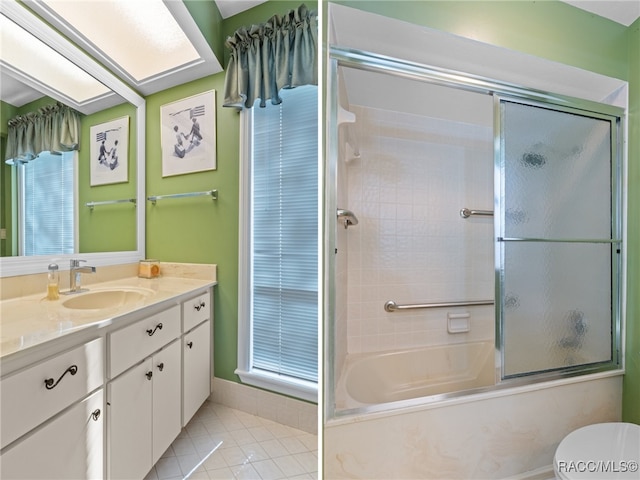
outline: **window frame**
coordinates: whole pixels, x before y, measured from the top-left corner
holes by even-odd
[[[320,378],[315,382],[299,379],[278,374],[253,367],[252,355],[253,335],[251,318],[252,306],[251,275],[252,267],[251,244],[251,224],[252,160],[253,108],[245,108],[239,111],[240,119],[240,147],[239,156],[240,160],[239,177],[239,201],[238,304],[238,340],[237,367],[234,373],[240,377],[242,383],[318,404],[318,397]],[[318,320],[321,314],[320,293],[321,285],[318,281]],[[320,240],[321,236],[319,231],[319,251],[322,244]],[[321,258],[317,260],[319,273]]]

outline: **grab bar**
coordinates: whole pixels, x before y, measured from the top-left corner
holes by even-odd
[[[349,210],[343,209],[337,209],[337,215],[338,219],[343,219],[344,227],[346,230],[350,226],[354,226],[359,223],[357,218],[353,212]]]
[[[398,305],[396,302],[390,300],[385,303],[384,310],[388,312],[394,312],[399,310],[420,309],[454,307],[470,306],[493,305],[495,300],[466,301],[458,302],[431,303]]]
[[[493,211],[485,210],[473,210],[466,208],[464,208],[460,210],[460,216],[463,218],[468,218],[471,216],[493,216],[494,212]]]

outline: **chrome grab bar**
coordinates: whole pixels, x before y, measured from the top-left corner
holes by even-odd
[[[485,210],[473,210],[466,208],[464,208],[460,210],[460,216],[463,218],[468,218],[471,216],[493,216],[494,212],[493,211]]]
[[[343,219],[344,228],[346,229],[350,226],[354,226],[359,223],[357,218],[353,212],[349,210],[343,209],[337,209],[337,215],[338,219]]]
[[[493,305],[495,300],[466,301],[458,302],[429,303],[417,304],[411,304],[399,305],[395,302],[390,300],[385,303],[384,310],[388,312],[394,312],[400,310],[421,309],[436,308],[455,307],[470,306]]]

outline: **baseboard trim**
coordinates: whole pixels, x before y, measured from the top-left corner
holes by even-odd
[[[246,385],[215,377],[211,381],[211,401],[254,415],[270,420],[313,434],[318,434],[318,410],[317,405],[263,390]]]

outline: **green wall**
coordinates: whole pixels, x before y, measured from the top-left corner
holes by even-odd
[[[161,92],[147,97],[146,188],[148,195],[218,190],[218,200],[214,201],[207,197],[199,197],[160,201],[155,206],[146,201],[146,256],[162,261],[217,264],[218,283],[214,295],[214,358],[215,376],[236,381],[235,371],[237,352],[238,247],[239,149],[239,114],[235,109],[223,108],[221,104],[224,81],[224,72]],[[216,170],[188,174],[163,178],[160,139],[160,107],[165,104],[209,90],[216,90],[216,133],[217,137]]]
[[[160,92],[147,97],[146,187],[148,195],[201,191],[218,189],[218,200],[214,201],[206,197],[197,197],[192,199],[166,200],[153,205],[147,202],[146,243],[146,256],[164,261],[218,264],[218,283],[214,295],[214,372],[216,377],[234,381],[240,381],[234,373],[237,363],[238,271],[239,167],[239,113],[236,109],[222,107],[224,80],[224,72]],[[216,170],[163,178],[160,141],[160,107],[165,104],[210,90],[216,90],[216,104],[217,166]],[[222,38],[229,36],[240,26],[264,22],[274,15],[283,15],[303,2],[281,1],[270,1],[222,21]],[[317,9],[317,2],[304,2],[311,9]]]
[[[628,179],[628,257],[626,357],[626,371],[623,394],[623,420],[640,424],[640,218],[634,207],[640,204],[640,45],[639,21],[628,27],[557,1],[367,1],[348,0],[332,2],[441,30],[545,58],[628,81],[630,93]]]
[[[629,130],[628,141],[629,145],[628,188],[628,266],[626,356],[626,373],[623,386],[623,420],[640,424],[640,217],[636,208],[640,203],[640,19],[629,27],[629,75],[630,91]]]
[[[128,102],[82,118],[82,133],[80,142],[78,175],[79,187],[78,215],[79,221],[79,253],[122,251],[133,251],[137,249],[136,232],[136,208],[144,208],[144,204],[137,207],[130,203],[100,206],[92,210],[84,205],[89,202],[116,200],[137,197],[137,179],[136,118],[136,108]],[[129,116],[128,169],[128,182],[94,186],[90,186],[90,163],[98,160],[90,158],[90,130],[93,126],[124,117]],[[122,148],[120,148],[120,156],[122,159]]]
[[[627,28],[617,23],[597,16],[556,0],[544,1],[512,0],[508,1],[391,1],[387,0],[373,1],[344,0],[332,2],[360,9],[451,33],[590,70],[620,79],[627,79]]]
[[[222,23],[223,19],[217,6],[214,1],[189,0],[182,0],[216,56],[221,65],[223,65],[224,51],[224,40],[221,34]]]
[[[234,373],[237,363],[238,271],[239,169],[239,113],[236,109],[222,107],[224,80],[224,72],[160,92],[147,97],[146,187],[148,195],[201,191],[218,189],[218,200],[214,201],[205,197],[158,202],[155,206],[147,202],[146,243],[146,256],[164,261],[218,264],[218,283],[214,295],[214,362],[215,376],[232,381],[240,381]],[[216,90],[216,104],[217,166],[216,170],[163,178],[160,141],[160,107],[165,104],[210,90]],[[222,37],[226,39],[239,27],[263,22],[275,15],[283,15],[302,3],[287,1],[271,1],[224,20],[222,24]],[[317,2],[305,2],[310,9],[317,9]]]

